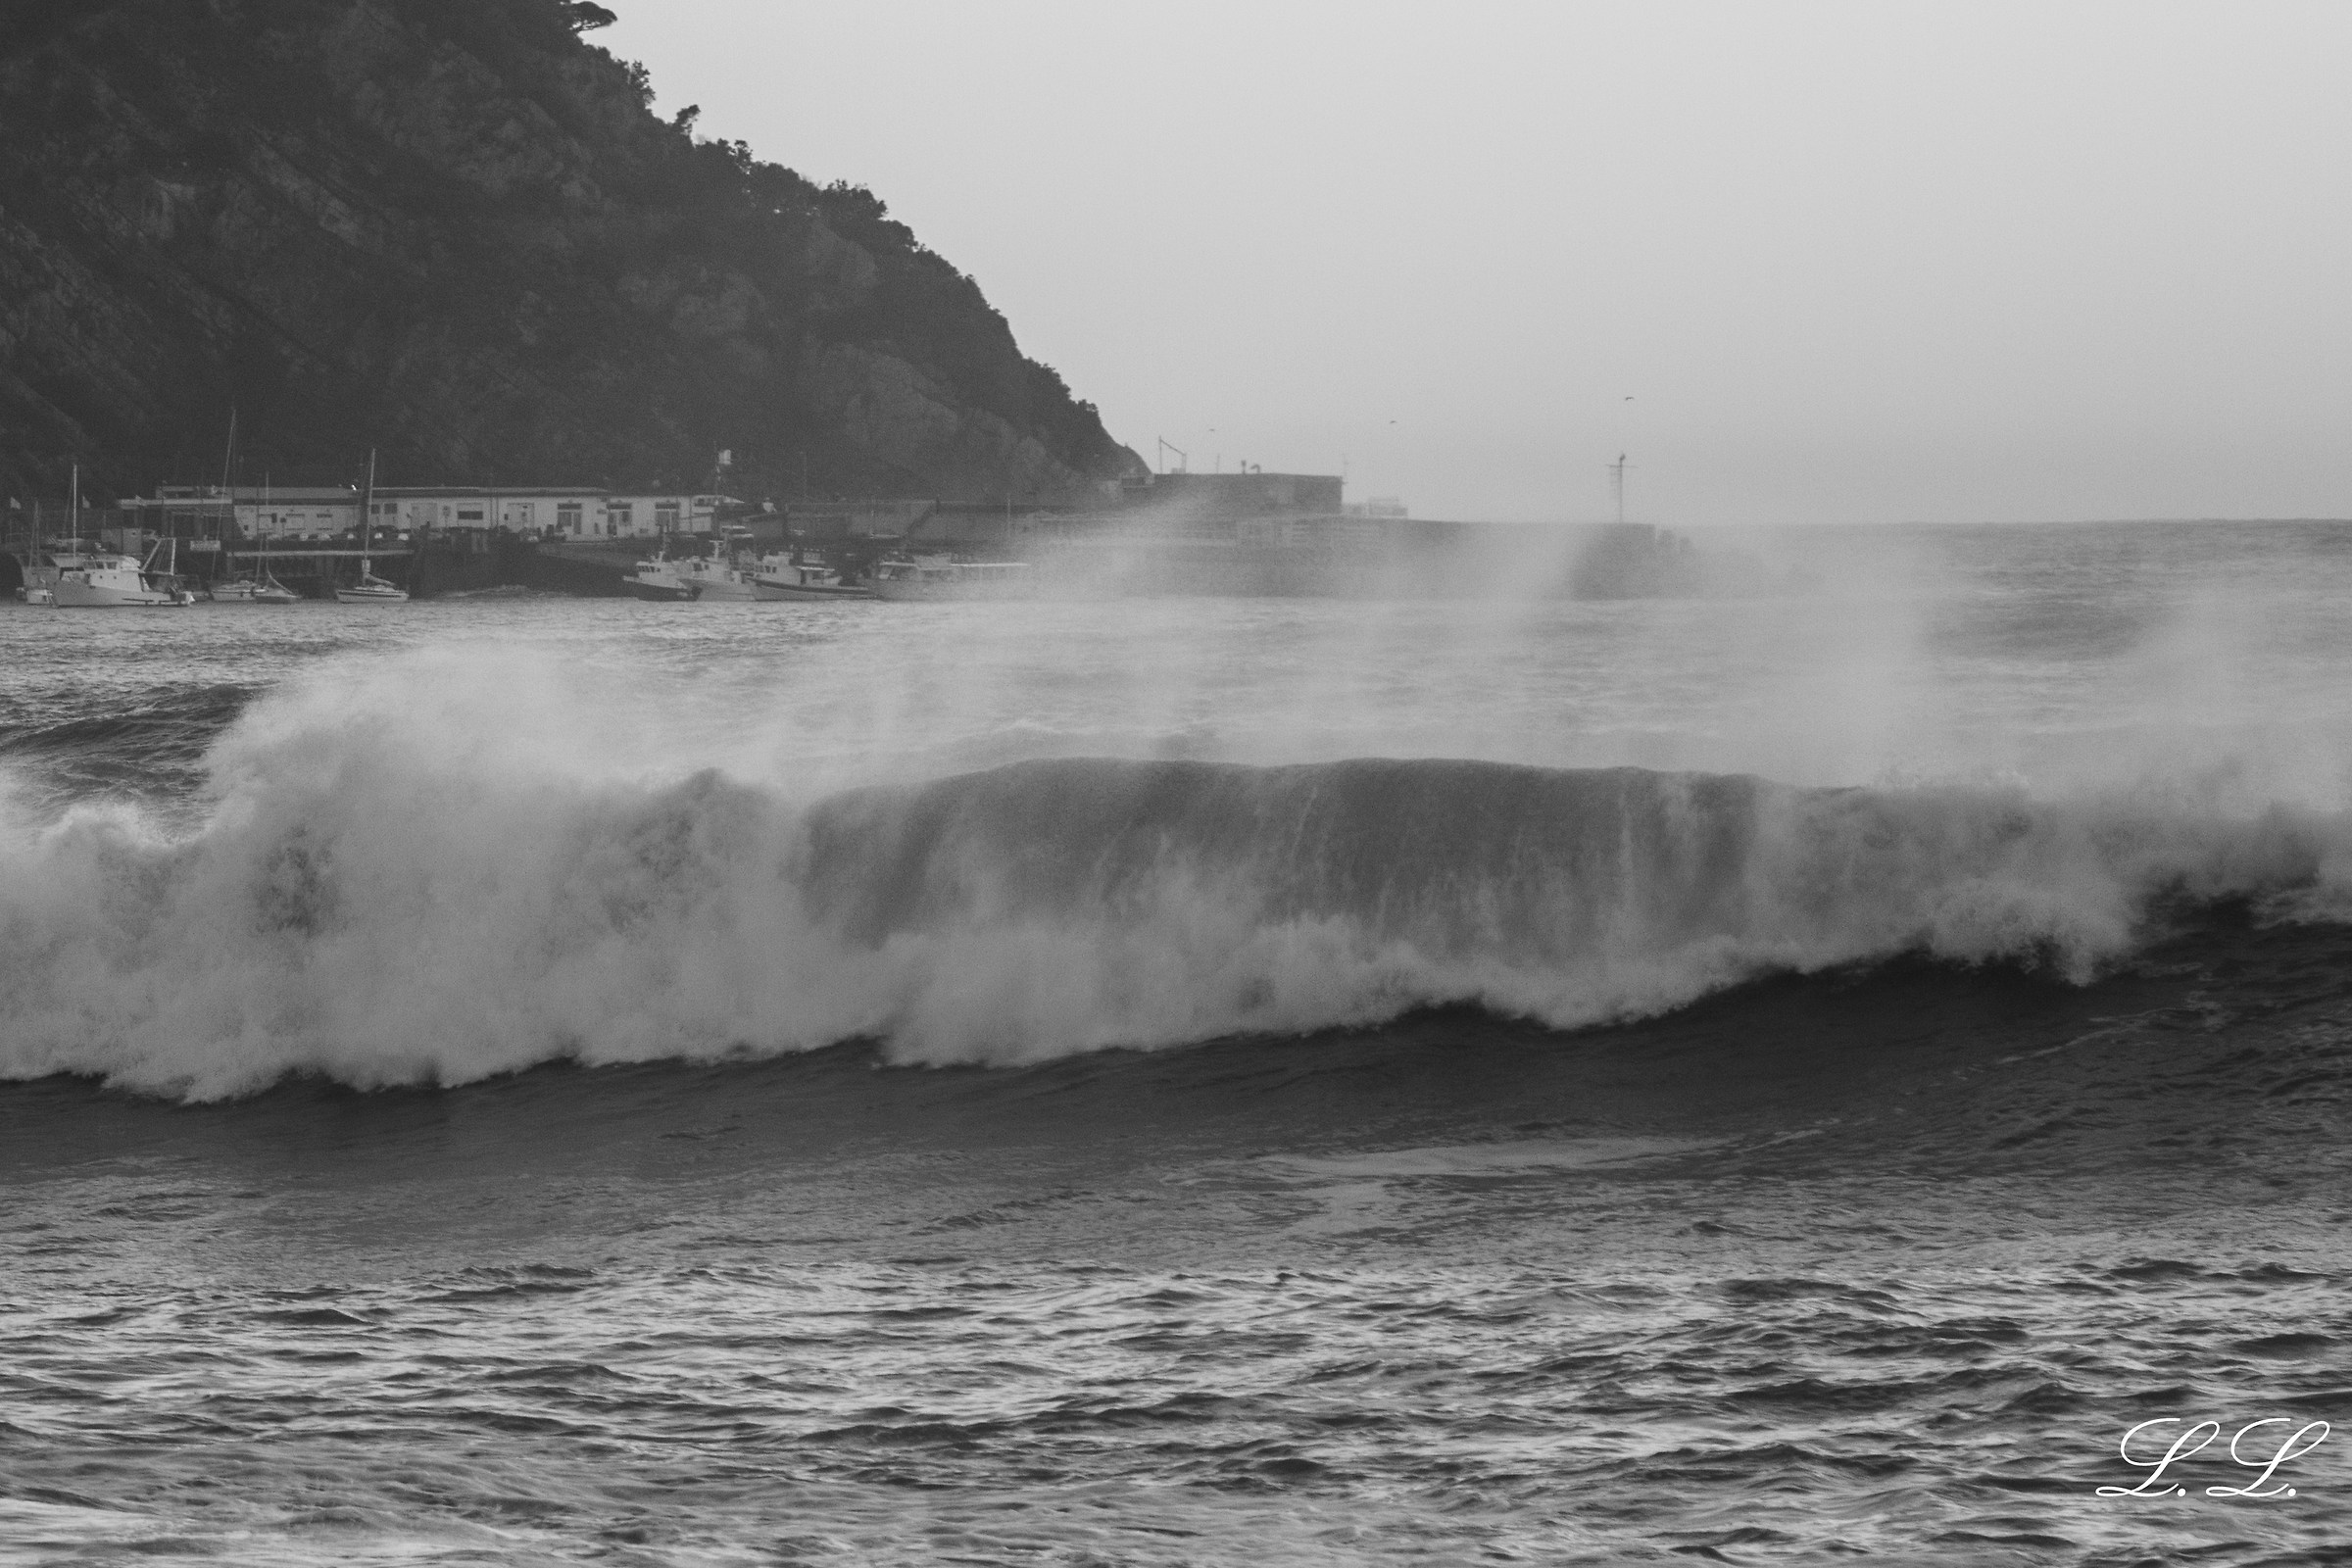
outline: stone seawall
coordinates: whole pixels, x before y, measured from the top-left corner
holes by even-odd
[[[625,540],[609,543],[546,543],[517,545],[512,552],[513,566],[506,580],[538,590],[587,597],[625,597],[624,580],[633,573],[636,562],[650,556],[657,542],[649,540]]]

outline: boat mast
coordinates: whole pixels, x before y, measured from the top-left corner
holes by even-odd
[[[364,525],[363,538],[362,576],[363,582],[372,575],[370,555],[372,539],[372,492],[376,456],[375,449],[370,448],[366,483],[363,493],[363,508]]]
[[[223,473],[220,489],[226,500],[229,515],[234,515],[233,481],[233,467],[238,413],[237,407],[232,403],[226,448],[224,453]],[[220,528],[221,547],[225,552],[227,525],[224,521]],[[199,536],[201,536],[201,512],[199,517]]]
[[[70,494],[70,533],[72,540],[71,550],[74,555],[78,556],[78,463],[73,465]]]

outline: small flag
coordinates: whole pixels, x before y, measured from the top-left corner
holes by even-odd
[[[731,449],[722,449],[718,455],[717,463],[720,467],[730,466],[732,459]]]
[[[12,497],[9,502],[9,508],[13,511],[23,511],[22,503],[19,499]]]

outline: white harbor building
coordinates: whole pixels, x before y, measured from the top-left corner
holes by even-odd
[[[708,532],[726,497],[710,494],[616,493],[595,488],[439,486],[381,486],[373,493],[371,516],[362,519],[362,495],[352,487],[239,487],[162,486],[155,496],[122,500],[123,521],[154,537],[220,538],[232,517],[236,535],[275,542],[325,542],[359,533],[364,520],[385,535],[503,530],[519,536],[570,540],[652,538],[675,532]]]
[[[651,538],[680,532],[708,532],[726,497],[712,494],[625,494],[590,488],[506,487],[382,487],[376,491],[376,527],[402,531],[421,529],[439,532],[503,529],[520,536],[573,541],[617,538]]]

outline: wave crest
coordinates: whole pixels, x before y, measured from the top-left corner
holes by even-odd
[[[245,1092],[300,1069],[362,1085],[465,1081],[561,1056],[595,1062],[792,1051],[874,1036],[900,1060],[1011,1062],[1086,1050],[1370,1023],[1418,1005],[1466,1002],[1566,1027],[1659,1010],[1769,970],[1811,970],[1916,951],[1965,962],[2025,958],[2080,979],[2131,949],[2159,900],[2330,893],[2347,861],[2339,819],[2278,809],[2247,820],[1979,790],[1803,790],[1746,777],[1385,760],[1277,767],[1087,760],[1029,762],[914,785],[856,789],[808,803],[710,771],[663,786],[532,771],[416,744],[415,733],[357,721],[255,728],[214,756],[215,800],[194,830],[168,833],[131,808],[84,807],[0,850],[0,975],[8,1000],[0,1074],[88,1073],[133,1088],[206,1098]]]

